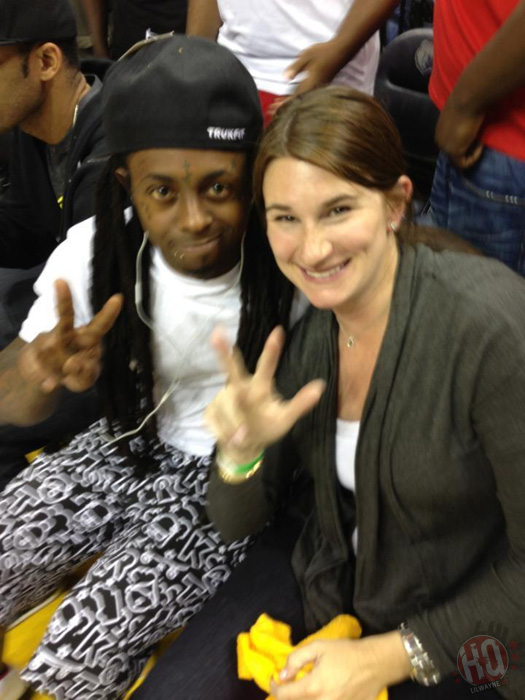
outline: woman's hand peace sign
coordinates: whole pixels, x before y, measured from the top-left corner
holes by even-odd
[[[51,394],[60,384],[74,392],[82,392],[94,385],[100,373],[100,363],[102,352],[102,339],[115,323],[122,306],[122,295],[113,295],[87,325],[75,328],[74,323],[74,308],[69,285],[63,280],[57,280],[55,284],[56,302],[58,322],[53,330],[39,335],[22,349],[17,363],[20,374],[29,383],[39,387],[42,392]]]
[[[278,326],[269,335],[253,375],[248,373],[239,350],[231,347],[221,330],[214,331],[211,341],[227,378],[227,384],[206,410],[206,421],[213,432],[222,451],[231,459],[239,464],[248,463],[258,456],[266,447],[282,438],[297,421],[317,404],[325,388],[324,380],[314,380],[305,386],[289,401],[284,400],[275,390],[274,377],[284,343],[284,330]]]

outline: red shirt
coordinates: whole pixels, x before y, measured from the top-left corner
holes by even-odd
[[[461,72],[498,30],[518,5],[520,0],[436,0],[434,14],[434,65],[429,88],[431,98],[439,109],[443,107]],[[525,160],[525,87],[515,90],[488,111],[481,138],[482,142],[490,147],[514,157]]]

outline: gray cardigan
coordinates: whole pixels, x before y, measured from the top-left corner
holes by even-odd
[[[279,373],[279,389],[288,397],[313,377],[327,380],[326,392],[314,411],[299,422],[284,440],[268,450],[262,472],[239,487],[225,484],[214,474],[210,482],[208,514],[227,539],[257,531],[269,517],[298,471],[311,480],[314,503],[294,552],[293,565],[302,590],[307,626],[317,627],[344,610],[354,611],[370,632],[387,631],[406,619],[444,675],[455,671],[458,649],[473,635],[495,623],[507,629],[508,640],[525,641],[525,281],[497,262],[451,252],[435,253],[422,245],[402,250],[389,321],[363,411],[356,456],[356,495],[359,544],[356,561],[349,545],[352,526],[352,504],[344,506],[335,471],[335,426],[337,406],[337,329],[332,313],[312,309],[295,329]]]

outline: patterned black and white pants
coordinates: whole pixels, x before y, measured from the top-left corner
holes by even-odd
[[[242,559],[250,541],[245,540],[226,545],[203,516],[210,458],[197,458],[160,444],[151,456],[154,467],[148,475],[138,475],[125,457],[103,437],[105,426],[103,420],[75,438],[69,446],[55,455],[43,455],[9,484],[0,496],[0,625],[7,625],[16,615],[49,595],[71,569],[99,553],[104,552],[61,604],[22,677],[36,689],[62,700],[109,700],[121,697],[139,674],[156,641],[187,621],[209,599]]]

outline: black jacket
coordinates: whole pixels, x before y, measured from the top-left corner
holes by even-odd
[[[101,111],[100,80],[95,79],[91,89],[96,91],[80,111],[74,128],[66,167],[67,183],[64,195],[64,211],[58,205],[48,172],[45,144],[17,129],[13,138],[10,161],[10,184],[8,192],[0,201],[0,268],[10,268],[29,269],[45,261],[58,243],[64,239],[69,228],[74,224],[93,215],[95,203],[95,186],[104,163],[105,145]]]
[[[317,628],[341,612],[354,611],[369,632],[388,631],[406,619],[444,675],[454,670],[459,647],[476,633],[476,625],[496,621],[506,628],[510,639],[525,639],[525,416],[525,281],[496,261],[449,253],[436,254],[421,246],[402,253],[388,326],[363,411],[355,463],[357,511],[352,501],[344,503],[335,470],[335,436],[337,405],[337,329],[331,312],[314,310],[297,325],[280,370],[280,390],[288,397],[312,378],[324,378],[328,386],[318,406],[295,426],[284,440],[267,451],[263,468],[251,479],[238,486],[222,483],[214,472],[210,483],[208,513],[226,539],[240,537],[260,529],[280,499],[294,468],[302,466],[311,480],[314,503],[293,555],[293,565],[302,591],[307,627]],[[359,535],[357,561],[349,545],[355,517]]]
[[[186,33],[187,0],[113,0],[113,31],[111,55],[113,59],[117,59],[135,43],[144,39],[148,29],[157,34],[162,34],[174,31],[178,33]]]

